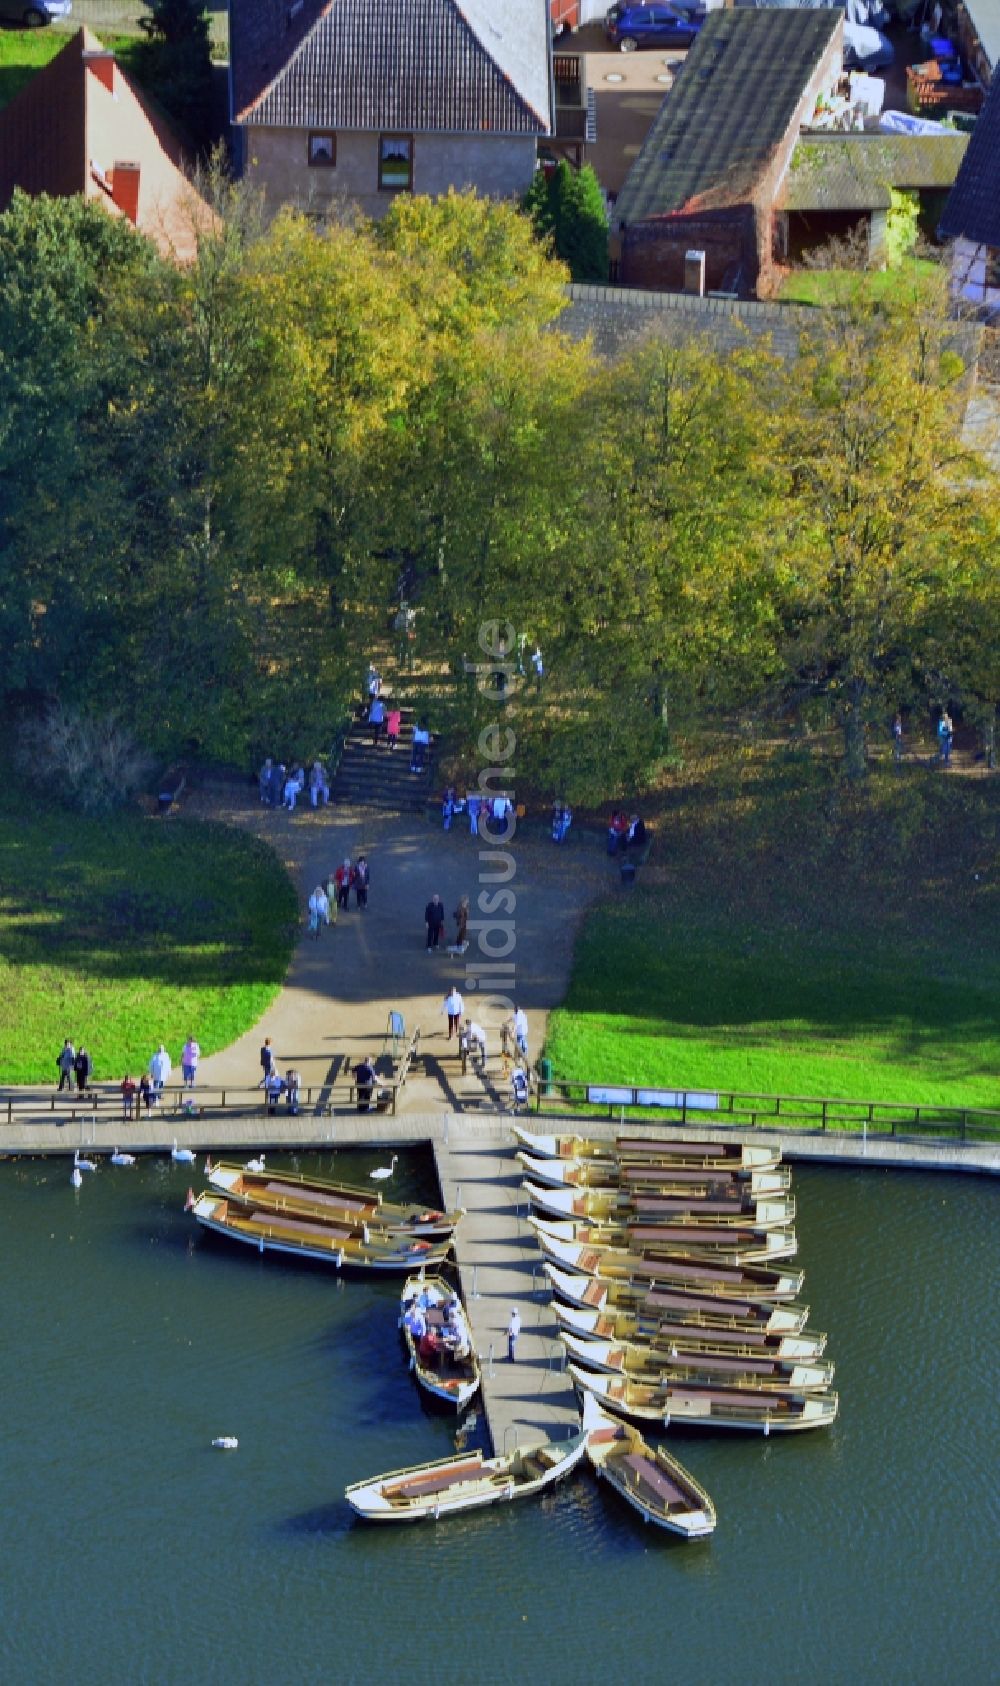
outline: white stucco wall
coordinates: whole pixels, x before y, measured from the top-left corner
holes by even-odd
[[[242,132],[242,167],[247,180],[264,186],[269,209],[288,203],[319,211],[339,201],[349,201],[373,219],[385,214],[395,194],[378,190],[379,133],[338,131],[336,138],[336,163],[332,168],[308,166],[308,131],[296,129],[267,129],[248,126]],[[521,195],[531,183],[537,151],[534,137],[511,137],[423,134],[413,135],[413,192],[435,196],[469,186],[490,197],[508,197]]]

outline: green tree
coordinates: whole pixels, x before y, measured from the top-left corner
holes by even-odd
[[[168,113],[186,132],[196,148],[208,147],[212,131],[212,73],[209,12],[205,0],[147,0],[147,14],[138,21],[146,40],[131,48],[130,59],[138,76],[160,101]]]
[[[608,273],[608,220],[603,193],[593,167],[586,165],[575,171],[563,159],[551,172],[538,169],[522,204],[538,237],[546,245],[551,244],[557,256],[567,264],[573,280],[580,282],[604,282]]]

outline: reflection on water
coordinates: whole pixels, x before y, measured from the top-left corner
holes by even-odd
[[[421,1527],[377,1528],[354,1522],[340,1495],[351,1480],[449,1453],[456,1422],[422,1403],[399,1344],[394,1281],[340,1280],[324,1266],[262,1258],[199,1233],[181,1209],[193,1169],[161,1160],[119,1170],[103,1165],[74,1193],[65,1162],[0,1165],[4,1284],[2,1507],[6,1620],[0,1626],[0,1666],[4,1682],[115,1680],[387,1680],[391,1678],[574,1682],[603,1670],[644,1683],[737,1671],[745,1681],[790,1682],[809,1667],[823,1680],[987,1681],[994,1673],[997,1514],[994,1460],[996,1313],[991,1271],[995,1189],[988,1180],[797,1167],[798,1227],[813,1325],[829,1331],[842,1415],[831,1432],[780,1439],[681,1432],[670,1440],[716,1501],[720,1523],[713,1540],[689,1546],[648,1528],[585,1472],[539,1501]],[[436,1199],[430,1157],[414,1154],[399,1164],[389,1195]],[[364,1184],[379,1154],[336,1153],[300,1161],[314,1172]],[[221,1456],[209,1444],[218,1433],[239,1436],[239,1452]],[[450,1637],[447,1658],[436,1654],[437,1610]]]

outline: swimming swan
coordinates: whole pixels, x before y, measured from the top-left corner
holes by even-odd
[[[244,1170],[250,1173],[259,1175],[264,1173],[265,1169],[265,1155],[262,1153],[259,1157],[253,1158],[244,1165]]]
[[[120,1152],[116,1147],[110,1157],[110,1164],[117,1166],[134,1166],[136,1163],[136,1157],[126,1152]]]
[[[82,1186],[83,1178],[80,1169],[75,1164],[71,1174],[71,1183],[73,1187],[78,1189]]]
[[[393,1155],[390,1165],[377,1168],[372,1170],[369,1174],[371,1180],[385,1180],[392,1176],[398,1160],[398,1155]]]
[[[220,1436],[213,1439],[211,1443],[213,1448],[224,1450],[234,1450],[238,1448],[238,1438],[234,1436]]]
[[[193,1164],[195,1161],[195,1155],[192,1150],[185,1148],[178,1148],[177,1139],[174,1138],[171,1154],[172,1160],[176,1163],[186,1163]]]
[[[77,1149],[74,1154],[74,1166],[82,1172],[95,1172],[97,1167],[95,1162],[86,1158],[81,1158]]]

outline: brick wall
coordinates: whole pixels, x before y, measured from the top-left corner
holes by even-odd
[[[683,291],[685,254],[690,249],[704,250],[706,257],[706,290],[719,290],[727,272],[736,264],[755,266],[755,241],[753,211],[748,204],[715,212],[655,219],[632,225],[621,234],[620,280],[625,286],[676,291]],[[752,272],[747,278],[751,287],[755,276]]]

